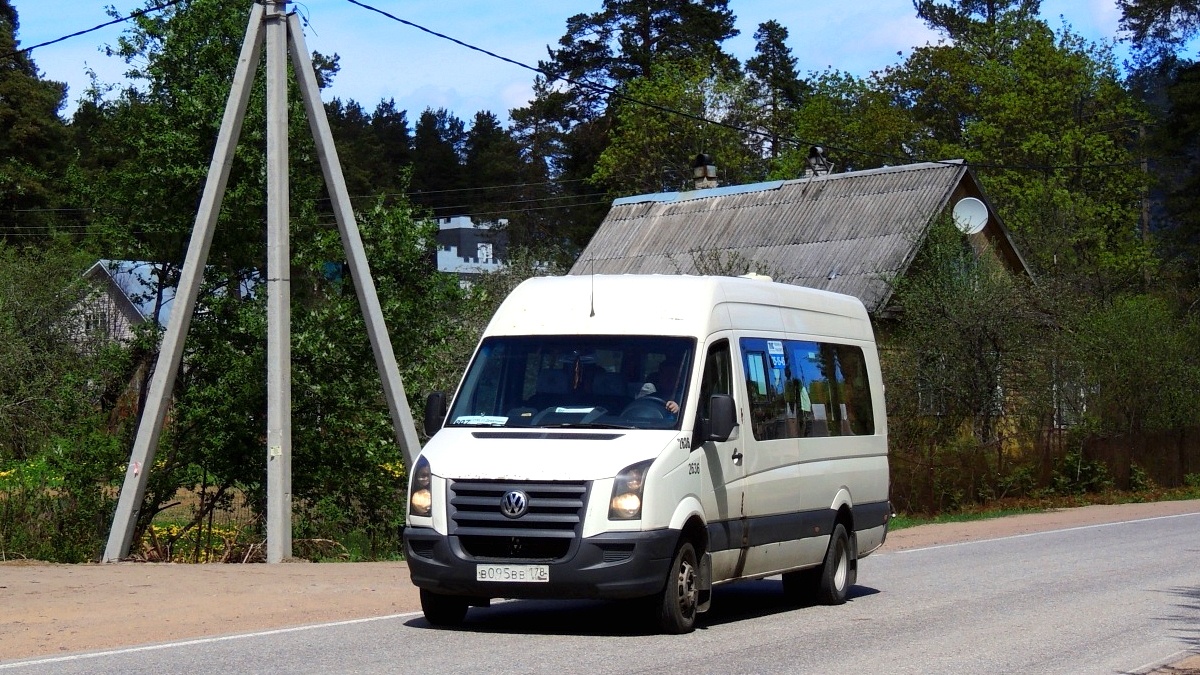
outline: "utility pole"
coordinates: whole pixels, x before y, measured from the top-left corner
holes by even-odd
[[[298,18],[285,12],[289,0],[263,0],[253,6],[172,309],[139,426],[103,560],[115,563],[128,555],[183,350],[233,158],[265,38],[267,67],[267,168],[268,418],[267,441],[267,562],[278,563],[291,556],[290,259],[288,233],[289,206],[286,57],[290,54],[357,295],[392,418],[395,438],[409,467],[419,450],[419,441],[358,229]]]

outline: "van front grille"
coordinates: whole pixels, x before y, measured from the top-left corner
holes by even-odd
[[[558,560],[567,556],[573,543],[580,535],[588,489],[588,482],[473,481],[451,481],[449,517],[451,535],[456,536],[463,550],[471,557],[482,559]],[[502,501],[507,494],[516,491],[527,496],[527,511],[518,517],[511,517],[502,512]]]

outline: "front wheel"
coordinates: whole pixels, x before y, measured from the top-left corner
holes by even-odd
[[[426,619],[431,625],[441,627],[451,627],[460,625],[464,619],[468,609],[469,601],[463,597],[438,594],[421,588],[420,597],[422,611]]]
[[[659,604],[659,626],[662,631],[669,634],[680,634],[689,633],[694,630],[698,609],[699,592],[698,559],[695,547],[691,542],[685,540],[680,545],[673,560]]]

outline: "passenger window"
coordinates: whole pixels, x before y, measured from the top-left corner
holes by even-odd
[[[781,438],[874,434],[873,408],[863,352],[856,346],[807,341],[742,338],[741,343],[744,355],[753,434],[759,440]]]

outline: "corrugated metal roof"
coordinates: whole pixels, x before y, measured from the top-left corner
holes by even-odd
[[[735,255],[774,276],[777,281],[859,296],[871,313],[883,308],[891,293],[890,281],[906,271],[935,216],[943,210],[968,173],[966,165],[958,161],[913,165],[719,189],[628,197],[617,200],[569,274],[696,274],[706,256],[727,259]]]

